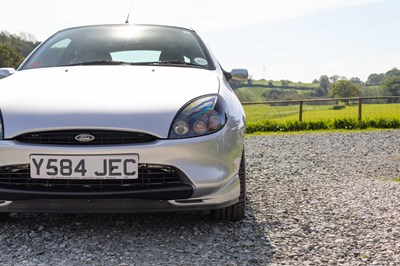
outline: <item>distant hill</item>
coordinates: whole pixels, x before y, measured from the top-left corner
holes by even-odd
[[[316,98],[324,98],[330,96],[326,93],[324,94],[319,82],[307,83],[295,83],[290,81],[256,80],[250,80],[246,83],[237,84],[231,84],[231,85],[241,102],[271,101],[279,101],[296,100]],[[361,96],[365,97],[368,96],[383,96],[384,92],[381,86],[370,86],[366,83],[357,84],[361,92]]]

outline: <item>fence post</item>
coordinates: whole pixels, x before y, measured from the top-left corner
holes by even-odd
[[[302,115],[303,117],[303,101],[299,101],[300,104],[299,109],[299,121],[302,122],[302,117],[303,119]]]
[[[358,107],[358,121],[361,122],[362,118],[362,98],[359,98]]]

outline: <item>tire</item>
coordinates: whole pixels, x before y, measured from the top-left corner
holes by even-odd
[[[245,154],[243,150],[239,171],[240,191],[239,202],[233,205],[223,208],[211,211],[211,217],[216,221],[238,221],[244,219],[245,215],[246,195],[246,185],[245,178],[246,180],[245,159]]]
[[[10,219],[9,213],[6,213],[0,212],[0,221],[3,221],[8,219],[9,217]]]

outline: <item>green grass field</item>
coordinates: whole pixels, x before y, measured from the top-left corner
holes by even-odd
[[[282,84],[280,81],[268,80],[252,80],[252,84],[255,85],[262,85],[264,86],[273,84],[271,85],[275,86],[282,86]],[[319,83],[303,83],[299,82],[297,83],[293,82],[289,82],[288,86],[295,87],[308,87],[311,89],[315,89],[319,87]]]
[[[256,122],[266,120],[281,121],[279,122],[298,120],[299,118],[299,105],[280,106],[260,105],[246,105],[244,107],[248,123],[249,122]],[[310,121],[331,120],[345,118],[351,118],[358,119],[358,105],[352,105],[340,110],[333,110],[333,104],[331,105],[303,105],[303,121]],[[370,118],[393,118],[400,119],[400,104],[363,104],[362,109],[362,115],[363,119]]]

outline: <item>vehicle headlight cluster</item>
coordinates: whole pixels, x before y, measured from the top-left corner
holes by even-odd
[[[172,124],[169,135],[172,139],[196,137],[211,134],[220,130],[226,124],[227,116],[227,108],[226,104],[222,98],[216,95],[212,95],[195,99],[184,106],[175,118]]]

